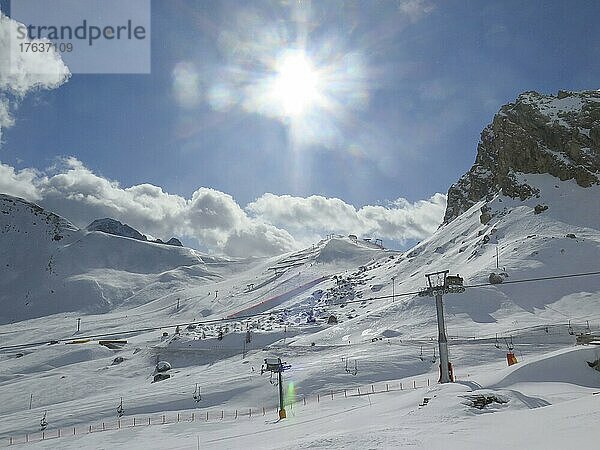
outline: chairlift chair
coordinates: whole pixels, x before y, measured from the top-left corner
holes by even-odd
[[[498,334],[496,334],[495,340],[495,344],[494,344],[497,349],[500,349],[501,347],[498,340]]]
[[[48,425],[48,423],[46,419],[47,411],[45,411],[43,416],[41,420],[40,421],[40,427],[42,431],[46,429]]]

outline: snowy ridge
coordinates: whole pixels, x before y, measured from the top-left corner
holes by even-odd
[[[6,322],[67,311],[108,311],[150,283],[160,280],[171,283],[171,287],[181,279],[185,282],[214,278],[219,276],[209,271],[203,262],[202,255],[193,250],[171,246],[164,246],[108,234],[79,230],[68,221],[29,202],[4,195],[0,197],[0,250],[4,263],[0,269],[0,301],[3,305],[0,321]],[[189,270],[181,272],[184,267]]]

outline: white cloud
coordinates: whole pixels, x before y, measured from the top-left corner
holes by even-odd
[[[295,238],[285,230],[280,229],[272,225],[258,222],[250,222],[249,226],[243,229],[236,230],[230,234],[223,248],[224,252],[232,256],[266,256],[280,254],[297,247]]]
[[[26,198],[33,201],[39,200],[40,196],[34,183],[38,177],[38,173],[32,169],[24,169],[20,171],[15,170],[13,167],[0,163],[0,192],[14,196]]]
[[[399,9],[402,13],[408,17],[411,22],[415,22],[419,20],[424,16],[428,14],[434,10],[434,6],[429,2],[425,0],[401,0],[399,4]]]
[[[3,129],[11,126],[15,123],[10,113],[26,94],[37,89],[53,89],[64,83],[69,78],[70,73],[58,54],[53,50],[46,52],[21,52],[17,46],[19,41],[10,38],[16,33],[18,23],[0,12],[0,60],[5,65],[0,72],[0,139]],[[42,42],[35,39],[33,42]]]
[[[174,235],[194,239],[209,250],[235,256],[264,256],[277,254],[304,246],[329,233],[352,234],[401,242],[408,239],[423,239],[435,231],[441,222],[447,197],[439,193],[427,200],[411,203],[402,198],[385,206],[364,206],[358,209],[339,199],[311,196],[306,198],[283,195],[279,196],[267,193],[243,208],[230,195],[213,189],[202,187],[196,190],[189,199],[165,192],[159,187],[147,183],[124,188],[117,182],[95,174],[78,160],[72,157],[62,159],[59,163],[45,171],[30,169],[16,170],[11,166],[0,163],[0,191],[32,200],[62,215],[82,228],[96,218],[111,217],[131,225],[143,233],[166,239]]]
[[[320,196],[312,196],[305,198],[286,195],[280,196],[265,194],[247,206],[248,210],[257,217],[282,228],[294,231],[294,235],[299,239],[303,233],[308,234],[318,233],[322,234],[331,233],[354,234],[403,242],[409,239],[422,239],[433,233],[440,224],[446,205],[446,196],[438,193],[429,199],[411,203],[401,198],[386,206],[364,206],[358,209],[337,198],[328,198]]]

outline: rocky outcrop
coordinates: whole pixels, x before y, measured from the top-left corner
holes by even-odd
[[[482,131],[474,166],[449,189],[444,223],[448,223],[482,199],[490,200],[498,193],[523,200],[539,194],[537,188],[527,184],[520,174],[549,174],[563,180],[573,179],[584,188],[600,182],[600,91],[588,91],[580,92],[560,91],[556,96],[527,92],[520,95],[515,102],[503,106],[490,124]]]
[[[99,231],[110,234],[120,236],[131,238],[143,241],[147,240],[146,236],[142,234],[133,228],[126,224],[124,224],[117,220],[110,218],[96,219],[89,225],[86,228],[87,231]]]
[[[179,239],[173,237],[166,242],[165,242],[158,238],[149,240],[147,237],[135,229],[126,224],[124,224],[117,220],[110,218],[96,219],[89,225],[86,228],[87,231],[99,231],[110,234],[159,244],[183,247],[183,246]]]
[[[168,245],[183,247],[183,246],[179,239],[172,237],[172,238],[168,240],[165,244]]]

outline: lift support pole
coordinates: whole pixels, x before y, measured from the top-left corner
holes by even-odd
[[[292,366],[282,362],[280,358],[266,358],[264,361],[265,363],[261,369],[261,374],[267,372],[276,373],[278,377],[279,405],[279,412],[278,410],[279,419],[286,419],[286,413],[284,405],[283,378],[283,372]]]
[[[279,402],[279,418],[282,419],[286,418],[286,412],[284,406],[283,385],[282,369],[278,372]]]
[[[436,292],[435,298],[436,302],[437,321],[438,329],[438,340],[440,359],[440,383],[447,383],[451,381],[449,370],[449,362],[448,347],[444,317],[441,289]]]
[[[444,316],[443,305],[443,293],[461,293],[465,290],[462,284],[462,279],[458,276],[447,279],[448,270],[446,270],[425,275],[428,281],[428,286],[419,292],[419,296],[428,297],[426,296],[435,297],[438,329],[438,342],[440,358],[440,383],[446,383],[454,381],[451,372],[451,366],[449,361],[448,346]]]

